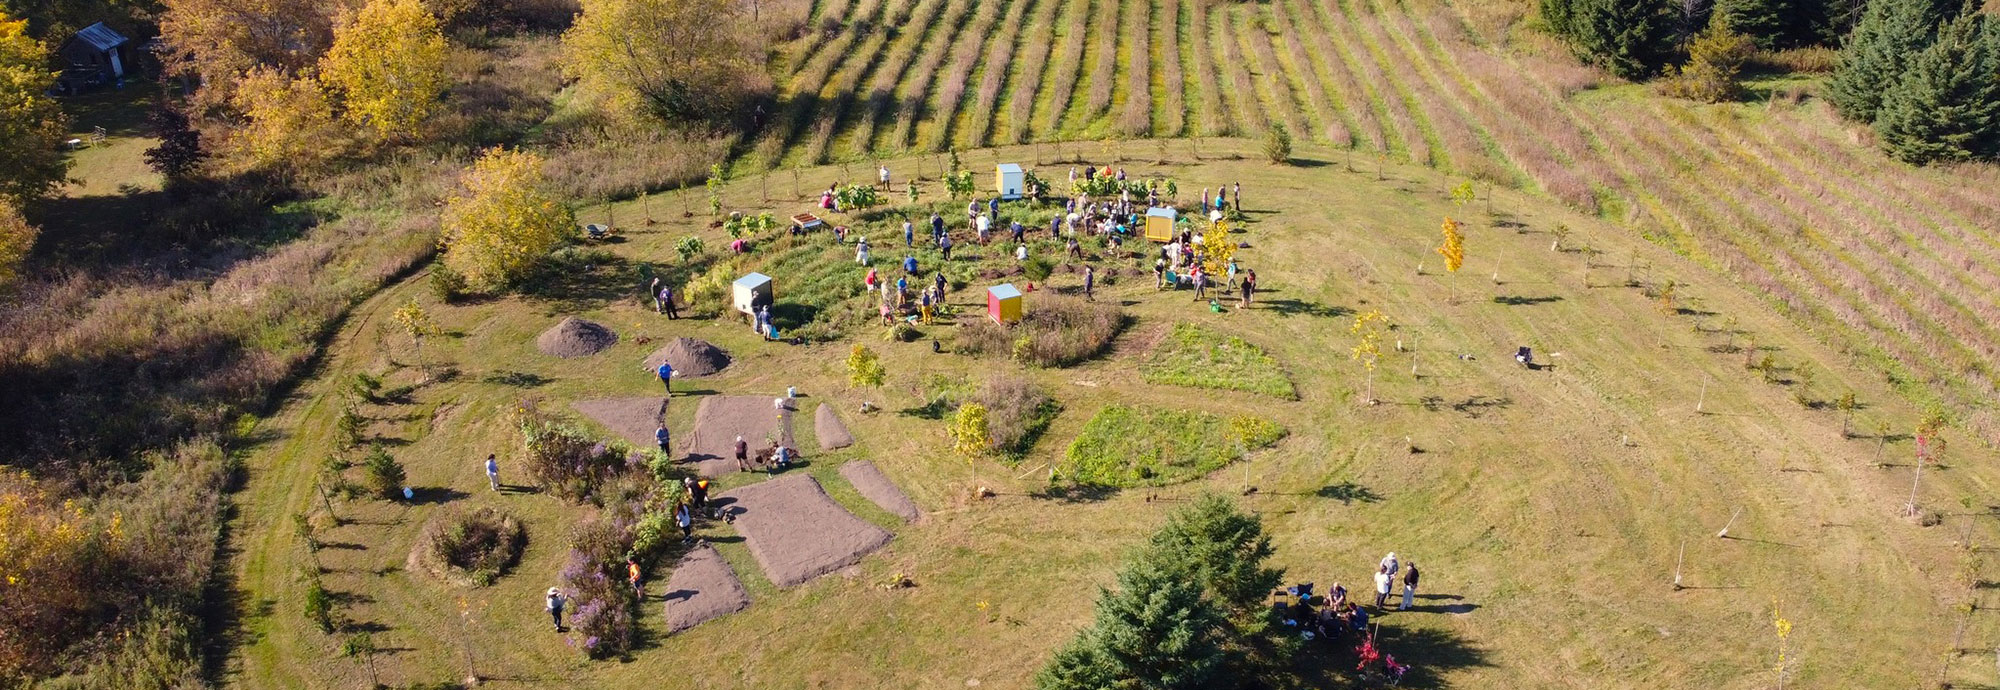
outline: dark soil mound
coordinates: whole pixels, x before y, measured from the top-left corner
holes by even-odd
[[[647,357],[644,363],[648,369],[655,369],[663,362],[672,365],[676,378],[709,376],[718,372],[730,365],[731,359],[727,352],[709,342],[680,336]]]
[[[561,358],[570,358],[592,355],[617,343],[618,335],[601,324],[568,316],[555,326],[545,331],[536,338],[537,346],[542,353]]]

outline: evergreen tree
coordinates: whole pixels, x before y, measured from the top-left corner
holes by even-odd
[[[148,122],[160,144],[144,152],[144,158],[148,166],[172,183],[182,181],[196,174],[207,157],[199,131],[192,127],[184,112],[169,104],[162,103],[149,113]]]
[[[1933,43],[1914,59],[1898,85],[1884,96],[1876,125],[1884,150],[1903,161],[1919,164],[1937,161],[1957,161],[1991,157],[2000,152],[2000,24],[1980,14],[1966,14],[1945,25]]]
[[[1182,577],[1183,568],[1156,558],[1142,557],[1129,564],[1118,576],[1118,590],[1101,592],[1092,626],[1063,648],[1035,678],[1039,690],[1096,690],[1111,688],[1203,690],[1224,680],[1227,657],[1219,639],[1226,620],[1216,604],[1203,597],[1201,586]]]
[[[1929,45],[1940,23],[1960,6],[1957,0],[1873,0],[1848,38],[1827,89],[1828,99],[1843,116],[1858,122],[1873,123],[1878,116],[1885,93],[1895,87],[1911,61]]]
[[[1226,498],[1217,494],[1208,494],[1171,515],[1166,525],[1153,535],[1148,544],[1150,554],[1162,561],[1184,567],[1189,578],[1201,586],[1213,599],[1233,613],[1262,613],[1269,593],[1282,583],[1282,571],[1264,567],[1273,550],[1258,518],[1240,511]]]
[[[1638,78],[1652,74],[1667,62],[1673,51],[1675,32],[1680,13],[1667,0],[1550,0],[1544,3],[1545,18],[1550,18],[1551,28],[1565,38],[1579,58],[1604,68],[1621,77]],[[1554,9],[1560,18],[1549,17],[1549,9]]]
[[[1716,9],[1731,30],[1749,37],[1763,50],[1793,47],[1814,41],[1818,27],[1825,23],[1826,7],[1823,0],[1717,0]]]

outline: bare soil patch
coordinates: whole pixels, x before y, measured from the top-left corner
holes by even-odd
[[[902,518],[906,521],[916,521],[922,516],[919,507],[871,462],[866,459],[844,463],[839,469],[839,474],[850,482],[858,492],[881,508]]]
[[[770,440],[778,438],[780,432],[777,414],[772,397],[750,396],[707,396],[701,398],[695,417],[693,429],[682,447],[682,462],[697,463],[697,471],[704,476],[717,476],[738,470],[734,455],[734,441],[739,435],[748,443],[752,452],[768,447]],[[780,440],[789,447],[796,447],[789,437]]]
[[[709,620],[744,609],[751,603],[748,594],[731,567],[712,546],[704,544],[687,553],[675,567],[666,585],[664,610],[668,634],[677,633]]]
[[[648,369],[656,369],[663,362],[672,366],[676,377],[705,377],[719,372],[730,365],[732,360],[727,352],[706,341],[685,337],[674,339],[645,358],[645,364]]]
[[[666,403],[666,399],[656,396],[640,396],[573,401],[572,408],[615,433],[621,438],[641,448],[653,448],[656,442],[654,434],[659,426]]]
[[[832,450],[851,446],[854,442],[854,437],[841,420],[830,404],[820,404],[815,413],[815,430],[821,450]]]
[[[556,325],[540,334],[536,340],[538,349],[545,354],[562,358],[571,358],[592,355],[617,343],[618,336],[606,326],[574,317],[566,317]]]
[[[821,485],[809,475],[794,474],[733,490],[718,498],[717,503],[734,518],[734,526],[746,539],[752,553],[771,581],[781,587],[791,587],[858,562],[862,557],[888,543],[891,533],[851,514],[828,496]]]

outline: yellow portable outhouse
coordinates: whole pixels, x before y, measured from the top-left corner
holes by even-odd
[[[1004,284],[988,288],[988,315],[995,323],[1003,325],[1020,321],[1023,313],[1023,294],[1011,284]]]
[[[1148,209],[1145,220],[1144,231],[1145,237],[1150,241],[1163,243],[1172,241],[1175,233],[1175,225],[1178,213],[1172,207],[1156,207]]]

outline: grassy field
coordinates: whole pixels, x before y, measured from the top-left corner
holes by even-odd
[[[1619,92],[1539,101],[1564,121],[1601,134],[1585,145],[1633,176],[1628,187],[1595,189],[1619,205],[1676,214],[1699,207],[1689,221],[1714,236],[1650,225],[1658,244],[1604,219],[1551,202],[1545,192],[1482,189],[1482,200],[1456,209],[1443,191],[1455,177],[1393,160],[1346,167],[1349,150],[1307,145],[1295,167],[1244,159],[1256,141],[1204,139],[1201,160],[1147,143],[1104,148],[1135,176],[1171,175],[1184,191],[1242,180],[1250,218],[1237,259],[1260,275],[1259,306],[1215,314],[1182,294],[1156,292],[1139,259],[1107,259],[1100,267],[1131,267],[1098,301],[1116,300],[1134,319],[1110,352],[1070,369],[934,353],[926,342],[886,343],[878,326],[856,325],[844,340],[801,347],[760,342],[735,320],[665,321],[618,272],[634,262],[674,265],[673,242],[690,233],[718,248],[727,242],[705,219],[635,202],[616,209],[626,240],[605,246],[618,260],[572,282],[575,289],[538,296],[438,305],[418,277],[391,288],[355,310],[328,347],[314,377],[262,423],[231,536],[242,626],[227,677],[238,687],[354,687],[369,677],[300,614],[305,560],[291,515],[323,509],[311,480],[330,450],[341,391],[358,371],[387,374],[390,386],[417,382],[417,353],[389,315],[411,299],[425,305],[443,326],[421,356],[451,379],[420,385],[404,400],[366,407],[367,434],[380,436],[431,502],[340,501],[318,557],[352,631],[370,631],[383,653],[374,659],[382,683],[447,682],[465,675],[534,686],[1022,688],[1069,631],[1089,620],[1091,600],[1120,559],[1178,501],[1207,490],[1231,493],[1265,519],[1288,579],[1363,589],[1376,559],[1391,550],[1425,568],[1418,611],[1385,615],[1387,641],[1417,687],[1769,688],[1780,643],[1773,631],[1774,606],[1791,622],[1786,682],[1799,687],[1902,687],[1941,674],[1960,686],[2000,683],[1982,650],[2000,639],[1982,562],[1996,540],[1984,489],[2000,478],[1956,431],[1944,467],[1925,467],[1919,501],[1944,521],[1930,528],[1898,516],[1910,496],[1909,379],[1885,378],[1842,326],[1805,329],[1743,272],[1764,263],[1716,265],[1711,250],[1729,245],[1780,253],[1843,242],[1810,232],[1777,246],[1757,240],[1761,226],[1698,221],[1770,193],[1769,168],[1675,175],[1654,186],[1654,155],[1626,147],[1706,151],[1699,141],[1776,148],[1775,138],[1836,136],[1821,114],[1654,104]],[[849,570],[782,591],[763,578],[742,541],[724,525],[703,530],[746,581],[749,609],[664,639],[654,632],[627,661],[588,662],[574,644],[548,630],[539,592],[555,582],[570,530],[588,511],[545,495],[487,491],[478,461],[492,451],[510,482],[519,437],[505,410],[527,397],[565,412],[568,402],[658,388],[638,361],[655,347],[640,337],[699,336],[729,349],[737,362],[718,376],[694,381],[686,395],[774,393],[797,385],[808,403],[837,405],[859,444],[835,453],[808,452],[809,471],[843,507],[895,533],[894,542]],[[1046,492],[1046,469],[1113,404],[1269,418],[1289,432],[1276,446],[1183,485],[1091,492]],[[960,460],[940,421],[898,412],[925,405],[925,388],[1011,370],[1040,384],[1064,410],[1019,462]],[[495,505],[522,517],[529,543],[518,566],[494,587],[454,590],[405,570],[411,542],[434,511]],[[1142,367],[1181,322],[1241,337],[1265,350],[1296,386],[1298,399],[1144,383]],[[806,194],[847,173],[837,166],[730,184],[730,209],[802,211]],[[604,354],[562,361],[538,354],[533,336],[571,313],[616,329],[622,340]],[[861,498],[836,471],[841,462],[872,459],[930,514],[907,525]],[[1375,407],[1361,404],[1364,371],[1347,357],[1355,311],[1381,310],[1394,324],[1375,375]],[[1397,37],[1344,49],[1402,50],[1413,42],[1470,41],[1461,15],[1407,22],[1388,15],[1380,30]],[[1234,31],[1255,20],[1241,15],[1284,11],[1286,28],[1377,9],[1358,3],[1225,7]],[[1457,275],[1439,275],[1437,223],[1447,213],[1465,220],[1467,266]],[[881,351],[890,379],[878,390],[848,385],[845,359],[852,341]],[[1406,74],[1378,85],[1368,98],[1329,95],[1327,112],[1370,132],[1352,109],[1400,100]],[[1982,191],[1945,191],[1942,176],[1890,171],[1892,189],[1966,197]],[[1030,129],[1090,114],[1089,86],[1078,86],[1068,116],[1036,107]],[[968,165],[1035,160],[1038,146],[967,154]],[[1435,126],[1385,127],[1397,152],[1426,141]],[[1859,439],[1822,402],[1852,391]],[[1778,366],[1768,380],[1743,370],[1745,342]],[[1787,197],[1798,205],[1847,199],[1851,185]],[[1943,205],[1882,210],[1945,221],[1955,213]],[[683,431],[694,415],[690,397],[669,406],[668,422]],[[804,261],[797,276],[775,273],[781,298],[789,280],[813,280],[826,267]],[[659,573],[641,625],[661,630]],[[1546,367],[1529,370],[1510,360],[1516,346],[1534,347]],[[1495,89],[1497,73],[1453,78],[1463,89]],[[1160,16],[1066,6],[1056,16]],[[1092,40],[1074,65],[1086,75],[1105,46]],[[1327,68],[1326,41],[1308,40],[1306,60]],[[976,315],[978,290],[954,291],[954,304]],[[1315,666],[1323,688],[1350,683],[1327,666]],[[1078,287],[1079,276],[1059,271],[1044,290]],[[1815,153],[1874,162],[1846,145]],[[1122,90],[1094,118],[1118,117]],[[889,161],[893,171],[918,169],[917,159]],[[975,481],[998,495],[968,499]],[[901,573],[911,589],[878,586]]]
[[[859,0],[814,4],[811,19],[842,26],[830,39],[814,34],[793,51],[811,57],[779,90],[785,116],[740,168],[754,170],[1049,141],[1034,154],[1102,155],[1077,140],[1192,134],[1255,136],[1280,126],[1299,139],[1345,148],[1336,158],[1360,168],[1407,161],[1437,171],[1437,185],[1468,179],[1518,190],[1616,223],[1706,268],[1753,286],[1804,327],[1829,333],[1857,364],[1884,371],[1904,395],[1954,406],[1978,437],[2000,444],[2000,410],[1993,403],[2000,358],[2000,263],[2000,174],[1991,165],[1945,170],[1902,167],[1868,150],[1869,134],[1844,126],[1815,98],[1812,77],[1753,75],[1748,103],[1713,106],[1667,100],[1579,65],[1548,37],[1522,24],[1530,3],[1507,0],[1293,0],[1264,4],[1130,0],[1020,0],[984,3]],[[943,16],[939,22],[882,29],[882,17]]]

